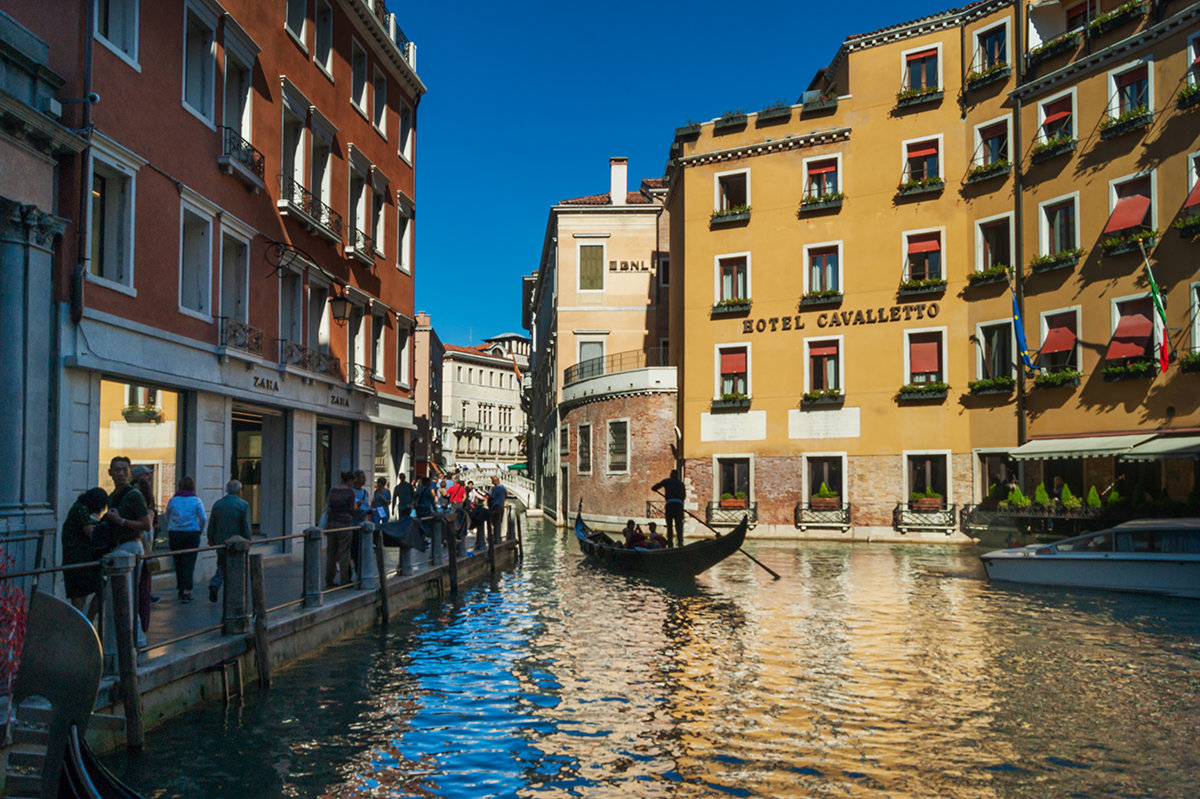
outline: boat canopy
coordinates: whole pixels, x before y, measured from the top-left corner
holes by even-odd
[[[1115,456],[1123,456],[1133,448],[1148,441],[1154,437],[1151,433],[1134,435],[1100,436],[1072,438],[1041,439],[1027,442],[1009,453],[1015,460],[1058,459]]]
[[[1175,458],[1200,457],[1200,436],[1174,436],[1170,437],[1160,437],[1136,446],[1131,450],[1121,456],[1123,460],[1138,461],[1151,461],[1166,458]]]

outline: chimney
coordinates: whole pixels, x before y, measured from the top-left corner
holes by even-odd
[[[621,157],[610,158],[610,201],[612,205],[626,205],[627,185],[627,158]]]

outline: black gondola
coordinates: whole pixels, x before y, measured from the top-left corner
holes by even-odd
[[[705,571],[739,550],[745,539],[748,527],[748,518],[744,516],[741,522],[728,534],[712,539],[701,540],[678,548],[650,549],[629,549],[605,543],[602,534],[594,532],[583,522],[581,514],[577,514],[575,528],[581,550],[588,559],[614,571],[628,572],[663,577],[692,577]]]

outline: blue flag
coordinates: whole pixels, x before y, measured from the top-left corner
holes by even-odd
[[[1030,357],[1022,319],[1017,303],[1017,299],[1013,290],[1012,295],[1012,313],[1015,336],[1019,353],[1022,361],[1026,367],[1032,370],[1036,370],[1040,368],[1032,363]]]

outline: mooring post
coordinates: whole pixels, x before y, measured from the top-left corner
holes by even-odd
[[[507,540],[515,540],[516,536],[515,510],[512,505],[506,504],[505,508],[506,516],[506,536]]]
[[[401,546],[399,556],[399,568],[400,574],[405,576],[412,575],[414,570],[413,561],[413,555],[412,548],[405,546]]]
[[[144,733],[141,702],[137,673],[135,639],[135,618],[133,606],[133,585],[132,576],[138,563],[137,555],[119,550],[107,554],[104,559],[104,570],[109,577],[119,678],[126,720],[126,745],[132,749],[142,748],[144,742]]]
[[[116,629],[117,616],[114,610],[113,590],[112,585],[117,579],[128,579],[129,573],[123,571],[123,563],[105,557],[101,560],[104,579],[102,590],[109,594],[101,603],[101,633],[103,649],[103,672],[105,676],[115,676],[119,674]]]
[[[247,633],[249,625],[247,586],[248,558],[250,542],[241,536],[234,536],[226,541],[225,560],[225,578],[222,629],[222,635],[243,635]]]
[[[483,549],[485,545],[485,541],[487,530],[487,522],[486,522],[476,524],[475,529],[476,533],[475,548],[477,550]]]
[[[457,597],[458,593],[458,570],[457,566],[458,556],[458,549],[455,542],[456,537],[455,532],[448,522],[443,522],[443,533],[446,539],[448,558],[448,571],[451,595],[453,597]]]
[[[520,513],[515,513],[516,524],[517,558],[518,562],[523,561],[523,535],[524,515]]]
[[[441,565],[443,558],[443,540],[444,518],[436,513],[431,519],[433,528],[431,532],[431,550],[432,552],[430,562],[432,566],[436,567]]]
[[[303,587],[302,591],[303,607],[307,608],[323,606],[323,599],[321,591],[322,579],[322,557],[323,529],[316,527],[308,527],[303,531],[304,539],[303,568]]]
[[[378,589],[380,581],[373,550],[374,546],[374,524],[370,522],[363,522],[360,526],[359,534],[355,536],[359,548],[358,553],[358,571],[359,575],[358,586],[360,590],[368,590],[372,591]]]
[[[249,555],[249,570],[251,601],[253,613],[253,628],[256,663],[260,688],[267,689],[271,683],[271,661],[269,646],[263,567],[263,556],[260,552]]]
[[[387,624],[389,620],[389,613],[387,583],[387,574],[384,557],[384,551],[381,528],[377,527],[372,532],[371,539],[374,546],[374,560],[379,577],[380,607],[380,613],[383,624]]]

